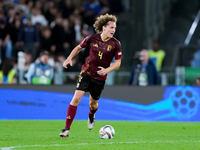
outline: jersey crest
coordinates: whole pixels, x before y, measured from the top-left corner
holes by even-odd
[[[111,47],[113,46],[109,45],[108,44],[107,51],[109,51],[113,48]]]

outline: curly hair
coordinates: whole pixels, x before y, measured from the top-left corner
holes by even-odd
[[[102,29],[103,31],[102,27],[108,25],[108,22],[111,21],[117,23],[117,18],[113,15],[106,14],[104,15],[100,15],[97,19],[93,25],[94,27],[96,32],[98,33],[102,33]]]

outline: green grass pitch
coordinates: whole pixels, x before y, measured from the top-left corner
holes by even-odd
[[[96,124],[93,130],[89,132],[87,128],[87,121],[79,121],[75,120],[71,126],[70,135],[68,138],[60,138],[59,134],[64,126],[65,121],[49,121],[37,120],[29,121],[25,120],[11,121],[6,120],[4,121],[0,121],[0,150],[59,150],[63,149],[72,150],[128,150],[200,150],[200,123],[182,122],[146,122],[124,121],[96,121]],[[115,135],[113,139],[101,139],[98,134],[100,127],[107,124],[112,125],[115,130]]]

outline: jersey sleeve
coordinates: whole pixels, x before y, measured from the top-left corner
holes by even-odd
[[[119,41],[117,41],[116,44],[117,44],[117,48],[115,54],[115,60],[122,59],[123,58],[122,55],[121,45]]]
[[[87,36],[80,44],[81,47],[83,48],[87,46],[88,42],[91,37],[91,35],[89,36]]]

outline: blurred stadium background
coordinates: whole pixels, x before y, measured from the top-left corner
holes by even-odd
[[[115,115],[121,115],[117,113],[122,105],[125,113],[132,113],[133,117],[131,120],[149,120],[153,121],[160,120],[199,121],[197,117],[199,114],[199,96],[200,92],[195,82],[196,78],[200,76],[200,68],[196,68],[192,67],[191,62],[194,57],[194,53],[199,49],[199,34],[200,30],[198,22],[200,17],[199,10],[200,3],[199,0],[112,0],[30,0],[0,0],[0,16],[6,26],[10,29],[9,25],[13,23],[13,19],[20,18],[24,24],[27,18],[32,18],[34,13],[38,13],[44,17],[43,20],[37,20],[35,23],[40,34],[40,39],[42,39],[42,32],[45,28],[50,29],[51,34],[55,36],[53,40],[61,36],[55,34],[54,29],[56,22],[58,18],[62,20],[61,22],[69,22],[71,31],[75,32],[75,37],[71,36],[65,39],[63,43],[66,47],[61,48],[63,53],[54,54],[57,56],[62,55],[65,59],[67,55],[63,49],[72,48],[82,39],[89,34],[93,33],[92,25],[95,18],[101,14],[107,13],[111,13],[116,15],[118,19],[116,38],[120,40],[122,44],[123,58],[121,68],[115,72],[112,78],[113,82],[107,85],[102,95],[102,99],[106,98],[105,103],[115,99],[116,109]],[[85,57],[84,51],[76,58],[75,67],[68,70],[63,70],[62,65],[62,61],[59,61],[59,57],[53,60],[55,72],[52,85],[29,85],[26,81],[25,74],[31,62],[26,62],[25,54],[19,55],[12,55],[15,64],[17,83],[13,85],[0,85],[0,91],[2,96],[0,97],[2,109],[0,111],[0,119],[65,119],[65,111],[58,111],[63,107],[63,103],[68,103],[75,88],[76,78],[78,76],[80,67]],[[135,52],[144,48],[151,49],[153,39],[159,39],[161,47],[166,53],[166,56],[163,68],[160,73],[161,84],[157,86],[140,87],[128,85],[128,80]],[[23,109],[24,112],[44,111],[55,109],[52,113],[56,112],[53,118],[45,118],[45,112],[43,116],[33,116],[37,114],[22,116],[26,114],[19,111]],[[36,46],[38,52],[45,50],[44,46],[39,39],[39,46]],[[92,12],[88,8],[91,4],[94,8]],[[144,112],[152,114],[150,118],[146,116]],[[80,115],[77,119],[84,119]],[[121,120],[128,119],[121,116]],[[82,106],[86,105],[84,99]],[[115,118],[109,117],[106,119],[117,119]],[[12,34],[9,29],[7,34]],[[79,25],[80,29],[77,29],[76,25]],[[62,118],[55,118],[60,116],[62,113]],[[55,44],[61,44],[54,41]],[[53,104],[58,101],[57,105]],[[101,106],[108,105],[106,103]],[[51,107],[59,105],[54,108]],[[10,109],[15,111],[11,112]],[[46,109],[40,109],[41,107]]]
[[[76,149],[167,149],[199,149],[200,138],[199,134],[200,108],[200,87],[196,85],[196,80],[200,75],[200,57],[198,51],[200,48],[200,28],[199,24],[200,14],[200,0],[0,0],[0,39],[8,37],[8,47],[13,53],[9,55],[4,53],[5,48],[5,44],[1,39],[0,60],[0,71],[3,58],[8,57],[13,62],[16,73],[16,83],[12,84],[0,84],[0,149],[4,150],[21,149],[57,149],[61,148]],[[73,60],[74,66],[67,69],[63,69],[62,64],[63,60],[68,56],[73,47],[79,43],[83,38],[90,34],[94,33],[92,26],[96,17],[106,13],[114,14],[118,17],[117,29],[115,37],[121,41],[123,54],[122,66],[110,75],[99,102],[99,108],[96,114],[96,118],[97,122],[92,132],[88,132],[86,124],[89,110],[88,93],[84,95],[78,107],[77,113],[70,136],[67,140],[58,138],[58,135],[65,122],[67,107],[70,102],[76,87],[76,79],[79,74],[80,68],[87,55],[87,50],[83,51]],[[142,87],[138,86],[128,85],[128,81],[130,74],[134,54],[141,49],[151,49],[153,39],[158,39],[161,47],[166,54],[163,66],[159,75],[161,80],[160,85]],[[51,53],[52,58],[50,62],[54,69],[54,76],[51,85],[32,85],[27,83],[26,78],[26,73],[32,61],[38,58],[39,53],[45,49]],[[37,39],[30,45],[24,48],[27,39],[19,38],[20,31],[19,30],[27,21],[27,19],[31,19],[38,31]],[[99,138],[98,133],[99,128],[105,124],[109,124],[113,125],[116,131],[116,137],[110,141],[103,141]],[[32,55],[26,50],[30,48],[35,50]]]

